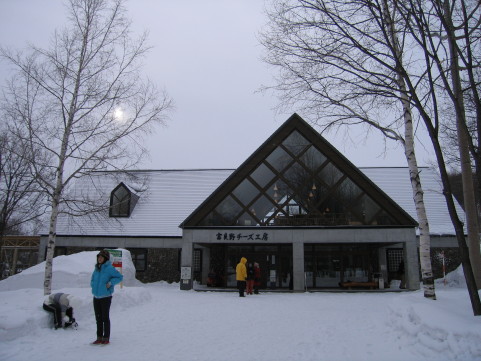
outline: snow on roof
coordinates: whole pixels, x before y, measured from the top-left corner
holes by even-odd
[[[105,201],[110,199],[110,192],[121,182],[131,185],[135,182],[143,186],[136,187],[136,193],[140,198],[129,218],[109,218],[107,208],[102,217],[77,217],[73,219],[60,214],[57,225],[57,235],[133,236],[146,237],[182,237],[182,230],[178,227],[195,209],[233,173],[234,169],[201,169],[199,170],[148,170],[131,172],[130,177],[114,172],[98,173],[94,180],[79,180],[75,186],[76,192],[94,192]],[[390,197],[413,217],[417,219],[412,193],[408,169],[401,167],[362,167],[358,168]],[[421,175],[431,234],[442,235],[453,235],[454,231],[446,206],[438,174],[430,168],[421,168]],[[459,216],[464,218],[464,214],[458,205]]]
[[[146,171],[137,171],[130,173],[137,178],[137,182],[145,185],[144,191],[135,193],[140,197],[130,217],[126,218],[108,218],[108,208],[104,212],[104,217],[75,217],[59,216],[57,224],[57,235],[135,236],[170,237],[182,237],[182,231],[179,227],[183,220],[209,196],[234,170],[148,170]],[[131,185],[132,181],[126,176],[116,172],[99,173],[93,181],[97,186],[92,188],[90,180],[79,180],[75,187],[77,192],[84,193],[87,188],[91,193],[96,189],[99,197],[109,200],[111,191],[121,182]]]
[[[426,208],[431,235],[454,235],[455,233],[448,211],[445,199],[442,190],[441,178],[435,169],[424,167],[420,167],[420,176],[424,194],[424,200]],[[391,198],[415,219],[418,219],[416,212],[410,180],[408,167],[394,167],[390,168],[378,167],[360,167],[359,169]],[[464,212],[458,203],[455,201],[457,212],[461,220],[464,221]]]

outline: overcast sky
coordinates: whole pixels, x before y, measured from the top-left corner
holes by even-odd
[[[263,12],[265,5],[263,0],[131,0],[128,3],[129,15],[133,21],[134,30],[149,30],[149,43],[154,46],[145,62],[145,75],[154,81],[159,88],[164,88],[174,100],[176,107],[166,127],[159,127],[155,134],[145,140],[152,156],[140,168],[148,169],[236,168],[270,136],[296,109],[284,114],[277,114],[274,110],[277,100],[273,94],[259,92],[260,86],[272,83],[272,71],[261,60],[263,50],[258,41],[258,34],[267,20]],[[64,23],[65,13],[61,0],[0,0],[0,45],[22,49],[29,43],[45,48],[53,31]],[[383,139],[375,132],[367,138],[360,130],[354,130],[351,134],[351,140],[347,142],[343,132],[323,134],[325,138],[357,166],[406,166],[402,148],[389,141],[386,154]],[[429,165],[430,156],[418,145],[418,161],[420,165]],[[5,62],[0,62],[0,79],[2,86],[10,71]]]

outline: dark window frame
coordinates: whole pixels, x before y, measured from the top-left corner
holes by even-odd
[[[130,252],[132,261],[134,265],[135,266],[136,272],[144,272],[147,270],[148,258],[148,250],[145,248],[128,248],[127,250]],[[142,260],[137,259],[138,255],[143,255],[144,259]],[[139,262],[143,262],[143,267],[139,267]]]
[[[133,208],[132,205],[132,191],[124,183],[120,183],[110,194],[110,198],[109,217],[114,218],[129,218],[132,213]],[[122,197],[122,200],[117,194],[121,191],[125,191],[126,195]]]

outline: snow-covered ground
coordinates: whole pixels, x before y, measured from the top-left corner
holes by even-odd
[[[116,286],[111,310],[112,332],[110,345],[96,346],[90,344],[95,338],[95,325],[89,283],[96,252],[83,252],[76,255],[57,257],[54,261],[54,292],[66,292],[75,295],[74,313],[79,325],[78,329],[52,329],[50,315],[42,309],[43,296],[42,283],[44,264],[37,265],[0,283],[0,360],[45,361],[127,360],[206,361],[378,361],[424,361],[466,361],[481,360],[481,317],[473,317],[468,295],[460,269],[450,274],[447,285],[437,284],[437,302],[424,299],[422,292],[382,293],[365,292],[355,293],[267,293],[240,298],[233,292],[210,292],[180,291],[178,284],[157,283],[143,284],[134,279],[132,262],[125,251],[124,264],[125,281],[122,288]]]

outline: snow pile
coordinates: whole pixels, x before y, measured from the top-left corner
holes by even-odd
[[[460,265],[457,269],[452,272],[447,274],[445,278],[446,279],[442,278],[436,280],[435,283],[436,287],[441,287],[445,286],[459,288],[465,288],[467,287],[463,269],[462,265]]]
[[[96,330],[90,287],[76,285],[75,264],[82,273],[86,264],[92,264],[92,252],[84,252],[77,262],[70,262],[68,287],[53,290],[73,294],[76,300],[74,315],[79,324],[79,329],[53,330],[51,316],[42,309],[43,291],[39,286],[7,291],[0,281],[0,335],[0,360],[18,361],[105,360],[129,361],[138,359],[180,361],[292,361],[466,361],[481,360],[481,337],[480,318],[473,316],[466,288],[446,286],[437,284],[437,301],[425,299],[422,292],[288,293],[262,292],[258,295],[239,298],[236,292],[209,292],[181,291],[178,284],[159,283],[116,287],[111,308],[112,333],[110,346],[91,346]],[[18,282],[27,286],[37,276],[32,269],[17,276]],[[449,276],[453,286],[460,273]]]
[[[481,335],[479,324],[479,317],[473,317],[467,289],[445,287],[441,285],[436,288],[437,300],[433,302],[422,297],[422,292],[404,294],[395,300],[390,307],[389,323],[398,338],[397,347],[402,348],[415,348],[421,360],[432,359],[433,355],[440,354],[439,359],[458,360],[481,360],[481,346],[479,342]]]
[[[56,256],[53,260],[52,290],[56,289],[76,287],[85,288],[90,287],[90,280],[96,261],[96,256],[99,251],[88,251],[74,254],[67,256]],[[29,288],[39,288],[43,289],[43,285],[45,268],[45,261],[0,282],[0,291],[15,290]],[[122,273],[124,277],[123,282],[124,286],[138,286],[142,284],[135,277],[135,267],[132,261],[130,252],[125,249],[119,249],[122,253]]]

